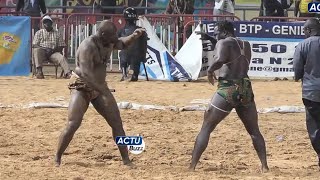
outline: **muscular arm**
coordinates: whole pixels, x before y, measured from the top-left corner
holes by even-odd
[[[214,48],[217,43],[217,40],[213,37],[209,35],[206,36],[208,40],[212,43],[212,44]]]
[[[215,59],[213,63],[208,69],[208,74],[213,74],[214,71],[221,68],[223,64],[228,63],[230,58],[229,59],[230,49],[228,48],[228,44],[227,40],[221,40],[217,42],[216,47],[216,55],[214,59]]]
[[[81,47],[81,50],[79,51],[78,58],[79,67],[76,68],[75,72],[90,86],[102,94],[105,94],[108,90],[106,86],[104,81],[99,83],[98,78],[96,78],[97,74],[95,74],[100,72],[95,69],[94,58],[94,51],[93,47],[90,47],[90,45],[88,45],[86,46]]]
[[[215,46],[217,42],[217,41],[214,37],[209,35],[208,33],[200,31],[196,31],[194,32],[198,35],[201,35],[201,40],[209,40],[212,44],[214,48]]]
[[[120,50],[125,49],[127,47],[138,38],[141,36],[139,34],[134,32],[134,33],[126,37],[122,37],[118,38],[118,42],[115,44],[114,48]]]

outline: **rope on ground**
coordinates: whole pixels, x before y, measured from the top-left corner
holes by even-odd
[[[119,108],[120,109],[141,110],[160,110],[181,111],[179,112],[186,111],[205,111],[207,108],[207,104],[201,104],[189,105],[180,107],[174,106],[168,106],[148,105],[144,105],[135,103],[127,102],[119,102],[117,104]],[[68,103],[66,102],[57,103],[51,102],[31,102],[33,103],[25,104],[26,105],[20,104],[11,104],[7,105],[3,104],[0,103],[0,108],[29,109],[33,108],[37,109],[46,108],[68,108]],[[277,106],[279,107],[261,108],[257,110],[257,112],[262,114],[267,113],[275,113],[273,112],[282,113],[304,113],[306,109],[302,106]],[[233,113],[236,110],[232,110]]]

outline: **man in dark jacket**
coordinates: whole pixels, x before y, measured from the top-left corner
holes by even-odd
[[[44,14],[46,13],[46,9],[45,0],[18,0],[16,7],[16,12],[23,12],[32,17],[41,17],[41,11],[43,15]],[[36,32],[40,29],[39,25],[40,23],[40,19],[38,20],[34,20],[32,21],[34,32]]]
[[[292,5],[293,1],[294,0],[290,0],[290,2],[289,4],[287,0],[261,0],[260,12],[259,14],[260,16],[275,17],[287,17],[286,10],[287,9]]]
[[[316,153],[318,157],[318,164],[320,168],[320,73],[319,69],[320,67],[320,63],[319,59],[320,53],[319,49],[320,43],[320,20],[316,18],[313,18],[306,21],[304,25],[304,30],[306,39],[298,44],[295,50],[293,62],[294,72],[294,76],[296,82],[301,79],[302,83],[302,101],[305,106],[306,116],[306,123],[307,129],[312,146]]]
[[[118,12],[118,10],[110,7],[114,7],[118,4],[116,4],[116,0],[99,0],[98,3],[101,7],[101,13],[108,14],[117,14]],[[105,16],[105,19],[110,19],[111,17],[109,16]]]

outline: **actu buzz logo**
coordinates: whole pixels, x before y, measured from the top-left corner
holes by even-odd
[[[127,146],[129,152],[131,152],[133,154],[138,154],[142,153],[145,149],[145,143],[142,136],[117,136],[116,139],[116,144],[119,146]]]

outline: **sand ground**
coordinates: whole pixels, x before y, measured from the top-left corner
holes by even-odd
[[[283,114],[277,113],[259,114],[259,124],[266,141],[270,173],[259,174],[259,162],[252,145],[251,140],[238,117],[233,112],[219,125],[211,136],[210,142],[199,163],[196,172],[190,172],[186,170],[189,164],[195,138],[200,129],[203,118],[203,112],[180,112],[153,110],[120,110],[127,135],[143,134],[146,144],[146,151],[138,155],[129,154],[138,168],[130,169],[122,165],[121,159],[117,149],[112,140],[111,129],[104,120],[93,108],[89,108],[81,126],[62,159],[62,165],[58,169],[54,165],[53,160],[59,135],[66,123],[67,109],[30,109],[0,108],[0,179],[116,179],[230,179],[319,179],[320,174],[315,155],[308,138],[305,125],[305,113]],[[107,78],[110,88],[116,88],[114,95],[118,101],[126,101],[144,104],[169,105],[182,106],[187,105],[194,99],[209,99],[216,88],[210,85],[204,80],[196,82],[164,82],[154,81],[150,82],[142,81],[134,83],[124,82],[119,82],[120,76],[116,74],[109,74]],[[0,103],[4,105],[15,104],[27,104],[33,102],[60,102],[69,100],[69,91],[66,87],[68,80],[47,77],[43,80],[38,80],[27,77],[0,77]],[[260,81],[252,81],[258,108],[286,105],[302,106],[300,83],[289,81]]]

